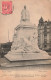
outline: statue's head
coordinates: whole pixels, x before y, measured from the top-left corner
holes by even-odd
[[[24,9],[26,9],[26,5],[25,4]]]

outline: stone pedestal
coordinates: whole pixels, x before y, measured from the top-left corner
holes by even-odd
[[[15,61],[26,60],[30,60],[43,59],[49,59],[50,58],[47,52],[43,51],[38,48],[38,40],[37,27],[32,25],[27,25],[29,24],[25,25],[21,25],[21,24],[16,28],[14,29],[16,30],[14,34],[13,43],[11,47],[11,51],[7,52],[9,53],[4,56],[10,61]]]

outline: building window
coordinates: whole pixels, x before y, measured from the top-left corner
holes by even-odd
[[[47,46],[48,45],[44,45],[45,49]]]
[[[47,36],[47,28],[45,24],[44,31],[44,36]]]
[[[48,47],[47,46],[47,39],[45,39],[44,42],[44,48]]]

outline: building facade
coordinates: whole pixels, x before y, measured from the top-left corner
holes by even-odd
[[[50,51],[51,49],[51,21],[44,21],[42,17],[41,17],[39,21],[38,28],[38,44],[39,48],[43,50]]]

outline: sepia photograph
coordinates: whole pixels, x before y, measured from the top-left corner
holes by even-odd
[[[51,80],[51,0],[0,0],[0,80]]]

